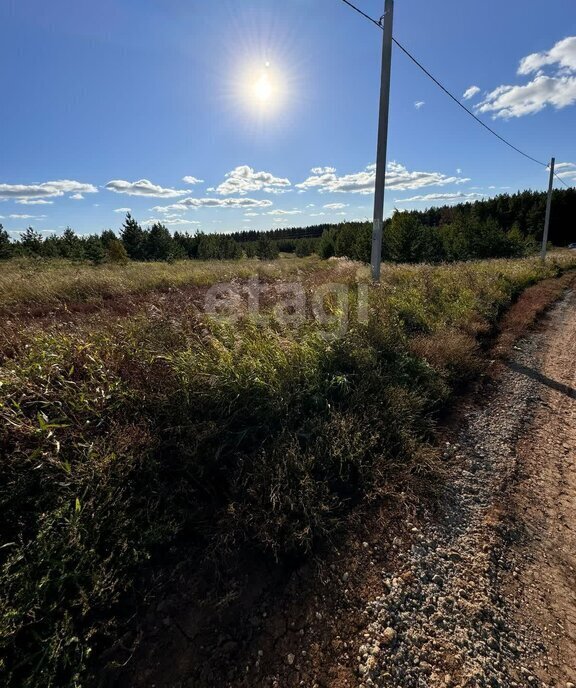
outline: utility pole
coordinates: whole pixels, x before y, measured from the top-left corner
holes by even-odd
[[[388,129],[392,47],[394,0],[385,0],[385,12],[381,22],[383,21],[383,39],[380,102],[376,168],[374,207],[374,215],[371,260],[372,277],[375,282],[379,282],[380,276],[383,228],[384,202]]]
[[[552,156],[550,166],[550,173],[548,193],[546,210],[544,231],[541,254],[542,261],[546,259],[548,238],[549,236],[549,226],[551,211],[552,197],[554,177],[555,162],[555,158]]]

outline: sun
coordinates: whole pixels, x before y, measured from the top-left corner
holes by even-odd
[[[253,86],[253,95],[258,103],[265,104],[272,100],[274,89],[269,75],[266,71],[256,81]]]
[[[252,95],[257,104],[266,105],[272,103],[277,92],[278,91],[274,76],[270,68],[270,63],[266,62],[262,71],[257,76],[252,85]]]
[[[253,50],[261,53],[230,70],[228,74],[229,93],[231,97],[231,104],[238,122],[238,112],[243,112],[243,119],[247,126],[256,127],[255,131],[262,133],[264,126],[269,131],[274,127],[284,126],[296,100],[294,66],[290,67],[288,59],[270,58],[259,51]]]

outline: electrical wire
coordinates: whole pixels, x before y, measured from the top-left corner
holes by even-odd
[[[455,96],[437,79],[397,40],[393,38],[395,45],[434,82],[437,86],[478,123],[488,131],[512,149],[526,158],[544,167],[548,167],[547,163],[541,161],[526,153],[514,145],[495,131],[480,119]],[[358,7],[348,0],[341,0],[347,5],[382,30],[383,26],[382,23],[374,19],[364,12]]]
[[[558,181],[559,181],[567,188],[571,188],[569,184],[567,184],[555,171],[554,175]]]

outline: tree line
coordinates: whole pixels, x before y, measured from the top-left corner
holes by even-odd
[[[30,227],[15,241],[0,227],[0,259],[14,256],[55,257],[93,262],[166,261],[181,259],[223,260],[243,258],[275,259],[282,252],[304,257],[314,253],[323,258],[342,256],[366,262],[370,261],[372,224],[368,222],[348,222],[276,229],[265,232],[252,230],[226,234],[171,232],[160,221],[145,229],[128,213],[117,236],[111,229],[98,234],[79,236],[69,227],[62,235],[45,237]],[[545,192],[524,191],[514,194],[503,194],[490,199],[417,211],[396,212],[384,225],[383,260],[399,262],[435,262],[524,255],[535,251],[542,238],[546,201]],[[554,245],[565,245],[576,241],[576,188],[554,191],[551,217],[550,240]]]
[[[433,262],[521,256],[535,252],[542,241],[547,196],[545,192],[524,191],[514,194],[502,194],[490,199],[428,209],[423,211],[397,211],[384,224],[382,260],[397,262]],[[321,257],[346,256],[352,259],[370,262],[372,223],[345,222],[325,229],[316,250]],[[549,240],[555,245],[563,246],[576,241],[576,188],[553,191]]]
[[[277,258],[280,250],[278,244],[264,236],[242,244],[229,235],[180,232],[171,233],[160,221],[145,229],[128,213],[118,235],[110,229],[99,234],[78,236],[71,228],[67,228],[62,235],[52,235],[45,237],[31,227],[21,233],[19,240],[13,241],[0,223],[0,259],[22,256],[41,258],[62,258],[99,264],[105,262],[124,263],[128,261],[171,261],[181,259],[195,259],[210,260],[237,259],[243,256],[270,259]]]

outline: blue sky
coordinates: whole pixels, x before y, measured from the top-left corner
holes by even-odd
[[[68,224],[81,234],[119,227],[127,207],[142,224],[160,218],[173,230],[222,232],[370,218],[377,120],[381,32],[337,0],[2,0],[0,7],[0,223],[14,233],[30,224],[39,230],[60,232]],[[566,182],[576,182],[576,4],[571,0],[488,0],[484,2],[396,0],[395,36],[460,98],[473,86],[479,90],[465,101],[483,119],[519,147],[545,162],[555,154]],[[526,188],[545,189],[548,172],[508,149],[478,126],[395,48],[393,59],[386,215],[394,208],[416,208]],[[357,4],[377,19],[383,11],[383,0],[357,0]]]

